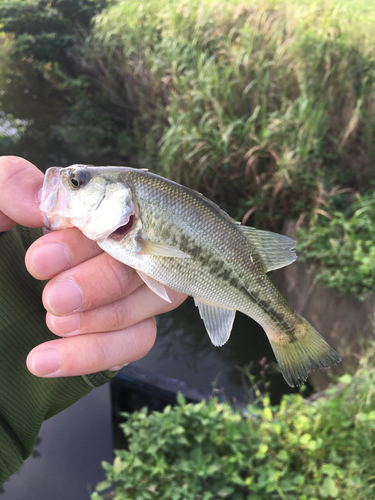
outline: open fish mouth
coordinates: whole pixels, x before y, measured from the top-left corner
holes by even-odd
[[[128,222],[120,226],[111,233],[109,235],[107,238],[116,242],[121,242],[126,235],[132,230],[135,220],[135,215],[131,214]]]

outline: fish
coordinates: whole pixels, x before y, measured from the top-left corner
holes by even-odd
[[[222,346],[229,340],[237,310],[257,321],[265,331],[284,379],[292,387],[303,384],[314,364],[321,369],[341,361],[339,354],[313,327],[310,323],[295,311],[271,282],[267,273],[291,264],[297,258],[294,240],[286,236],[240,224],[213,202],[196,191],[143,169],[109,166],[99,167],[76,164],[68,167],[52,167],[47,170],[42,191],[41,207],[45,228],[51,231],[72,227],[78,227],[87,238],[96,241],[100,248],[121,262],[135,269],[146,285],[161,298],[170,302],[167,287],[193,297],[212,343],[216,346]]]

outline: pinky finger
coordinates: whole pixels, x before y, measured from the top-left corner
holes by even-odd
[[[48,378],[85,375],[121,366],[137,360],[145,356],[154,344],[156,335],[156,324],[154,318],[150,318],[125,329],[113,332],[91,333],[63,339],[58,339],[47,342],[38,346],[31,351],[27,358],[27,366],[30,372],[37,376]]]

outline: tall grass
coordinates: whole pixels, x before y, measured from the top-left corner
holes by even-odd
[[[97,90],[111,99],[116,120],[125,124],[117,142],[124,152],[137,156],[141,163],[160,173],[199,190],[216,200],[238,217],[246,217],[252,224],[279,230],[284,218],[304,213],[307,218],[314,213],[321,183],[328,189],[339,183],[363,192],[373,176],[375,115],[374,107],[375,43],[375,12],[365,0],[353,2],[334,0],[323,2],[288,0],[254,0],[251,4],[233,0],[168,0],[161,2],[140,0],[136,2],[118,2],[96,17],[92,34],[87,38],[80,59]]]

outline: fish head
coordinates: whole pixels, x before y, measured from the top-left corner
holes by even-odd
[[[116,234],[121,238],[131,230],[136,214],[136,208],[131,187],[119,179],[118,175],[113,173],[113,169],[104,167],[99,168],[82,165],[73,165],[65,168],[57,167],[49,168],[46,173],[43,188],[40,208],[43,213],[43,218],[46,229],[51,231],[73,227],[78,227],[88,238],[100,243],[109,237],[116,238]]]

